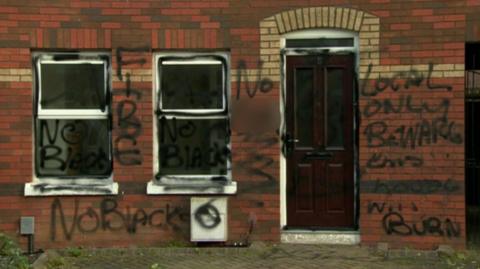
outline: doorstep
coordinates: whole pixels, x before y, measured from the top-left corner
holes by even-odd
[[[281,232],[281,243],[306,244],[327,244],[350,245],[356,245],[360,243],[360,235],[359,231],[322,231],[300,230],[285,230]]]

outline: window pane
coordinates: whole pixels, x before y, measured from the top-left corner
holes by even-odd
[[[354,45],[354,39],[352,38],[319,38],[317,39],[287,39],[286,42],[286,47],[289,48],[308,48],[329,47],[353,47]]]
[[[37,119],[36,124],[36,164],[37,176],[62,176],[69,177],[106,176],[110,175],[111,167],[111,163],[109,125],[107,119],[91,120],[73,120],[69,119],[63,120],[43,120]]]
[[[227,161],[230,157],[230,151],[228,147],[229,138],[228,123],[227,119],[171,119],[161,118],[159,121],[159,175],[226,175]]]
[[[343,129],[344,121],[344,108],[345,110],[343,99],[343,69],[327,69],[327,138],[327,146],[334,147],[342,147],[344,143],[344,133]]]
[[[299,140],[296,146],[312,146],[313,142],[313,128],[314,124],[313,119],[314,95],[314,83],[313,68],[299,68],[295,70],[295,138]]]
[[[222,64],[204,64],[186,65],[166,64],[160,66],[161,74],[161,89],[162,105],[163,109],[220,109],[224,106],[222,100],[223,94]]]
[[[105,109],[105,87],[104,64],[95,64],[83,63],[81,64],[41,64],[41,105],[43,109]]]

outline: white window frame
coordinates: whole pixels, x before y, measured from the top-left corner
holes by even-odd
[[[160,116],[157,112],[161,112],[161,116],[167,119],[225,119],[230,123],[230,110],[229,106],[230,94],[230,57],[228,53],[224,52],[166,52],[164,53],[158,53],[153,56],[154,69],[153,76],[153,100],[155,100],[153,113],[154,121],[153,127],[154,141],[153,153],[154,159],[153,170],[155,178],[150,181],[147,186],[147,194],[232,194],[236,193],[237,187],[236,182],[232,181],[231,164],[231,157],[227,158],[226,169],[226,175],[205,174],[195,175],[180,175],[182,174],[157,176],[159,173],[159,161],[158,121]],[[223,68],[222,88],[222,107],[210,109],[163,109],[161,100],[162,96],[160,86],[161,74],[159,68],[160,61],[162,65],[182,65],[220,64]],[[227,179],[223,181],[215,181],[219,176]],[[231,150],[231,142],[229,137],[228,149]]]
[[[38,119],[72,119],[76,120],[109,119],[111,112],[111,78],[110,74],[111,62],[110,54],[103,52],[84,52],[80,53],[58,52],[32,52],[34,64],[33,69],[34,81],[33,85],[35,114],[33,117],[34,122]],[[41,79],[42,79],[41,68],[42,64],[81,64],[84,63],[103,65],[105,82],[105,110],[98,109],[48,109],[42,108],[41,101],[42,96]],[[112,164],[112,170],[108,176],[104,177],[98,177],[80,176],[73,178],[58,176],[37,176],[36,161],[36,129],[34,123],[33,128],[33,137],[32,152],[33,160],[32,164],[33,176],[32,182],[26,183],[24,191],[25,196],[42,196],[65,195],[105,195],[118,194],[118,184],[113,181],[113,152],[108,153]],[[110,150],[112,147],[111,134],[109,134],[110,144]],[[59,56],[61,59],[54,59]]]

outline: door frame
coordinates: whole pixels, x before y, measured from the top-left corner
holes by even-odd
[[[355,63],[354,72],[354,77],[355,81],[353,106],[354,106],[353,120],[354,162],[353,172],[354,178],[354,217],[354,224],[355,230],[358,230],[359,210],[359,173],[358,142],[359,117],[358,108],[358,80],[360,56],[359,53],[359,37],[358,33],[351,31],[328,29],[311,29],[292,32],[287,33],[281,36],[280,43],[280,55],[281,65],[280,88],[281,94],[279,94],[280,102],[280,129],[281,138],[286,132],[286,115],[285,106],[286,102],[285,98],[286,94],[286,57],[296,55],[308,55],[318,53],[338,54],[347,53],[354,53],[354,59]],[[328,39],[337,38],[353,38],[354,42],[352,47],[332,47],[310,48],[286,48],[286,39],[310,39],[312,38],[324,38]],[[287,161],[283,153],[283,142],[281,142],[280,163],[280,229],[283,230],[287,225]]]

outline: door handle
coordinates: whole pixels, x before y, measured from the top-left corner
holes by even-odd
[[[292,151],[294,147],[294,144],[299,142],[299,140],[298,139],[294,139],[290,134],[286,133],[284,137],[282,138],[283,142],[283,146],[282,152],[286,155],[284,156],[289,156]]]
[[[309,152],[305,153],[304,158],[304,159],[309,160],[317,159],[320,160],[325,160],[329,159],[333,157],[333,153],[325,151],[320,151],[322,152]]]

